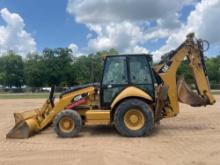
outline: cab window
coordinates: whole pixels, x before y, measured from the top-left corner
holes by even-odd
[[[152,70],[151,69],[148,61],[146,57],[144,56],[131,56],[133,57],[129,57],[129,62],[130,80],[131,84],[132,84],[145,91],[152,96],[154,96],[154,91],[153,82],[151,74],[152,74]]]
[[[104,72],[103,83],[104,85],[113,84],[124,84],[128,83],[127,70],[126,61],[126,57],[110,57],[112,58],[108,58],[106,62],[106,67]]]
[[[137,57],[133,56],[135,57],[129,57],[129,63],[130,73],[130,77],[131,83],[136,84],[152,84],[151,73],[148,63],[146,59],[146,57],[142,56]]]

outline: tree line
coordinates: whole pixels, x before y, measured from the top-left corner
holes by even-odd
[[[42,54],[36,53],[30,53],[24,58],[12,51],[9,51],[0,57],[0,85],[4,87],[20,87],[24,85],[31,87],[36,87],[51,86],[53,85],[62,87],[67,86],[72,86],[80,84],[84,84],[92,82],[98,82],[101,80],[102,72],[102,56],[111,54],[112,56],[119,53],[114,49],[103,51],[98,52],[94,54],[84,55],[79,57],[75,56],[71,50],[67,48],[63,48],[49,49],[48,48],[43,50]],[[210,58],[206,57],[206,65],[210,82],[216,84],[220,84],[220,54],[219,56]],[[181,66],[178,71],[178,75],[185,75],[186,80],[189,82],[193,82],[193,78],[191,73],[187,66],[187,62],[183,62]]]
[[[220,89],[220,55],[219,55],[215,57],[205,57],[205,63],[208,76],[210,84],[211,84],[213,88],[217,88]],[[183,75],[188,83],[193,83],[194,81],[192,74],[189,68],[188,67],[188,61],[184,61],[181,65],[177,72],[177,76],[179,77]],[[214,87],[216,83],[217,86],[217,84],[219,85],[218,87]]]
[[[51,86],[53,85],[62,87],[88,83],[91,82],[97,82],[101,80],[102,72],[102,56],[112,54],[110,55],[119,54],[115,49],[111,49],[107,51],[101,51],[94,54],[85,55],[78,57],[73,54],[71,49],[65,48],[47,49],[49,48],[43,50],[42,54],[36,53],[31,53],[26,56],[26,58],[22,58],[22,56],[17,54],[13,51],[9,51],[0,57],[0,85],[4,87],[16,87],[20,88],[21,86],[26,85],[30,87],[36,87]]]

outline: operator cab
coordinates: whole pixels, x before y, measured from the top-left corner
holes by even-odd
[[[110,108],[110,106],[115,97],[123,90],[127,87],[130,86],[134,86],[144,91],[149,94],[153,99],[154,97],[154,93],[153,72],[150,64],[152,63],[152,57],[151,55],[143,54],[133,54],[131,55],[121,55],[107,56],[104,62],[104,66],[103,75],[101,83],[100,97],[101,99],[101,106],[106,108]]]

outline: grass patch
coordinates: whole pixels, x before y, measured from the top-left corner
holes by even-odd
[[[1,93],[0,95],[0,99],[33,99],[37,98],[35,99],[47,98],[49,97],[49,93]],[[55,94],[55,96],[59,95],[60,94]]]
[[[215,95],[220,95],[220,90],[216,90],[212,91],[212,94]]]

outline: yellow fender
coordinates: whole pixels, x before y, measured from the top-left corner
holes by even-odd
[[[111,105],[111,109],[113,109],[117,103],[126,98],[133,97],[137,97],[145,99],[151,101],[153,101],[152,97],[148,94],[142,90],[133,86],[130,86],[126,88],[121,92],[120,93],[114,100]]]

